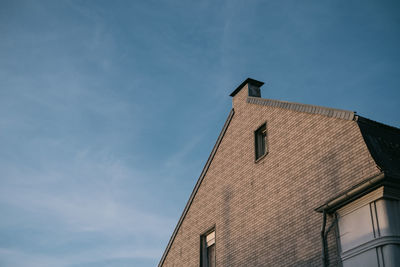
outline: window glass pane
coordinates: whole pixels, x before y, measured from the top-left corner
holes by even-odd
[[[200,266],[203,267],[214,267],[216,266],[215,259],[215,242],[216,238],[215,229],[212,230],[207,232],[207,233],[200,236],[201,245],[200,258]]]
[[[265,138],[263,134],[259,134],[258,137],[259,141],[258,139],[259,145],[259,156],[260,156],[264,155],[265,151]]]
[[[266,124],[265,124],[255,131],[255,151],[256,159],[257,159],[266,154],[266,140],[267,136],[266,129]]]
[[[215,267],[216,263],[215,265],[215,244],[212,245],[207,248],[208,260],[208,267]]]
[[[214,244],[215,242],[215,232],[211,232],[213,233],[208,234],[206,238],[207,246],[210,246]]]

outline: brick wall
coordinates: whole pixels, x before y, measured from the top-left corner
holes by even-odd
[[[355,121],[332,118],[321,115],[302,113],[285,109],[246,103],[247,91],[246,86],[232,99],[235,113],[222,141],[165,259],[163,266],[198,267],[200,258],[200,235],[215,225],[216,233],[216,261],[218,266],[321,266],[321,246],[320,233],[322,222],[322,215],[313,210],[325,201],[355,184],[379,172],[363,141],[360,131]],[[269,152],[267,156],[258,162],[254,163],[254,132],[263,122],[267,122]],[[337,265],[337,250],[334,230],[328,238],[331,267]]]

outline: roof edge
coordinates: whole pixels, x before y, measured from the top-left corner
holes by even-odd
[[[218,137],[216,142],[202,171],[200,175],[185,207],[179,220],[169,241],[160,261],[157,267],[161,267],[164,262],[169,251],[175,238],[182,223],[189,209],[198,190],[205,176],[221,142],[226,132],[235,112],[232,108]]]
[[[355,112],[351,111],[338,109],[306,104],[269,99],[260,98],[256,97],[250,97],[250,95],[247,99],[247,103],[281,108],[305,113],[314,114],[325,115],[323,116],[331,117],[348,120],[354,120],[355,116]]]

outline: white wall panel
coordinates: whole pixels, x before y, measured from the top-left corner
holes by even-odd
[[[378,220],[380,235],[383,236],[400,236],[400,201],[388,199],[381,199],[376,202],[376,208]]]
[[[372,249],[356,256],[343,261],[343,267],[354,267],[358,266],[367,267],[375,267],[379,266],[377,256],[376,249]]]
[[[339,228],[341,247],[343,252],[374,239],[374,235],[370,209],[368,204],[344,216],[339,219]]]
[[[360,199],[353,203],[350,203],[338,211],[338,219],[339,241],[341,252],[343,267],[357,266],[370,267],[391,267],[400,266],[400,201],[392,198],[382,198],[370,199],[367,194],[364,198],[364,204]]]

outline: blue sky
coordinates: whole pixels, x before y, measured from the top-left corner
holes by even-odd
[[[396,127],[400,127],[400,5],[398,1],[311,0],[297,1],[210,1],[147,0],[143,1],[36,1],[0,0],[0,213],[0,266],[156,266],[231,107],[230,92],[246,78],[250,77],[266,82],[262,90],[263,97],[357,111],[361,115]]]

